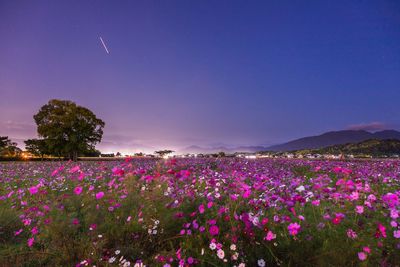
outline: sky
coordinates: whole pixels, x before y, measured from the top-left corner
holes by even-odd
[[[21,144],[24,139],[36,137],[36,127],[32,118],[43,104],[54,98],[71,100],[90,109],[105,122],[103,142],[97,147],[106,152],[134,152],[165,148],[177,149],[192,145],[207,146],[270,145],[309,135],[314,135],[333,130],[352,129],[378,130],[383,129],[400,129],[400,1],[394,1],[190,1],[8,1],[0,0],[0,135],[7,135]],[[109,52],[100,41],[101,36]]]

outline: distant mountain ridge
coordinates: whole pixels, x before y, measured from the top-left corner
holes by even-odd
[[[242,146],[229,148],[225,146],[206,147],[202,147],[194,145],[184,148],[178,151],[180,154],[199,153],[208,154],[222,152],[228,153],[243,152],[273,151],[290,151],[308,149],[319,149],[335,145],[339,145],[353,143],[357,143],[372,139],[382,140],[389,139],[393,139],[400,140],[400,132],[395,130],[385,130],[372,133],[364,130],[344,130],[340,131],[333,131],[324,133],[320,135],[305,137],[277,145],[267,147],[263,146]]]
[[[400,140],[394,139],[386,139],[382,140],[374,139],[370,139],[357,143],[352,143],[337,145],[329,146],[324,148],[318,149],[312,149],[300,150],[295,153],[304,154],[332,154],[336,155],[341,154],[352,154],[356,156],[359,155],[369,155],[375,157],[396,155],[400,155]]]
[[[341,131],[333,131],[325,133],[320,135],[301,138],[283,144],[271,146],[265,149],[271,151],[289,151],[307,149],[317,149],[324,148],[329,146],[345,144],[352,143],[357,143],[372,139],[382,140],[387,139],[393,139],[400,140],[400,132],[393,130],[386,130],[380,131],[373,133],[367,131],[361,130],[343,130]]]
[[[179,153],[184,154],[196,153],[209,154],[221,152],[229,153],[242,152],[253,152],[262,151],[266,149],[266,147],[260,146],[241,146],[232,148],[224,147],[226,146],[210,147],[202,147],[193,145],[188,147],[187,147],[178,151]]]

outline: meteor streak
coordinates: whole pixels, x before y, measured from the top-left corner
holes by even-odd
[[[107,54],[109,54],[109,51],[106,45],[101,36],[99,38]]]

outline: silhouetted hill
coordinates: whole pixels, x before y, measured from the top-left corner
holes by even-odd
[[[383,156],[400,155],[400,140],[394,139],[381,140],[375,139],[371,139],[357,143],[353,143],[341,145],[335,145],[320,149],[308,150],[303,150],[297,151],[297,153],[304,154],[312,153],[321,154],[336,154],[334,155],[342,154],[365,155],[370,155],[375,157],[379,156]]]
[[[387,139],[395,139],[400,140],[400,132],[393,130],[386,130],[373,133],[368,132],[363,130],[344,130],[342,131],[335,131],[329,132],[316,136],[306,137],[298,139],[282,144],[268,147],[266,150],[275,151],[289,151],[307,149],[317,149],[326,147],[336,145],[351,143],[358,143],[370,139],[376,139],[380,140]]]
[[[194,153],[198,153],[209,154],[221,152],[229,153],[242,152],[253,152],[262,151],[266,149],[265,147],[261,146],[243,146],[231,148],[223,147],[225,146],[211,147],[201,147],[193,145],[188,147],[187,147],[178,151],[179,153],[183,154]]]

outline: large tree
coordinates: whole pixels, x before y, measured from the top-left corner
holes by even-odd
[[[54,99],[49,101],[46,105],[42,106],[38,113],[34,115],[34,119],[38,127],[37,129],[39,137],[43,138],[46,144],[46,148],[50,154],[54,155],[67,157],[71,159],[76,160],[78,156],[95,150],[95,145],[101,141],[105,124],[101,119],[97,118],[93,112],[86,108],[78,105],[71,101]]]
[[[162,158],[168,155],[169,154],[173,153],[175,151],[171,150],[158,150],[160,151],[155,151],[154,153],[159,155],[159,157],[163,157]]]

